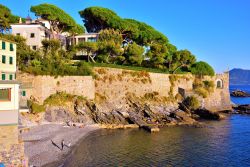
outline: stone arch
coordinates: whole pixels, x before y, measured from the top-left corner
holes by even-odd
[[[221,79],[217,79],[216,82],[216,88],[222,89],[223,87],[223,81]]]

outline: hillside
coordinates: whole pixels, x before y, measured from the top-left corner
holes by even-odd
[[[233,85],[250,85],[250,70],[238,69],[232,69],[230,72],[230,84]]]

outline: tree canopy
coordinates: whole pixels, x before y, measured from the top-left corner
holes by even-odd
[[[3,34],[4,30],[5,32],[10,29],[10,24],[13,23],[18,23],[20,17],[17,16],[12,14],[10,9],[9,8],[5,6],[0,4],[0,30]]]
[[[121,33],[127,37],[132,39],[133,40],[138,44],[143,45],[147,45],[154,42],[161,43],[167,43],[168,41],[167,37],[165,36],[161,33],[145,23],[130,19],[124,19],[120,17],[113,11],[109,9],[100,7],[89,7],[91,8],[86,8],[86,9],[79,12],[80,16],[83,18],[84,24],[88,32],[98,32],[104,29],[110,28],[116,30],[120,31]]]
[[[78,33],[84,32],[84,28],[77,24],[73,18],[63,10],[54,5],[45,3],[36,6],[32,6],[30,10],[36,14],[36,16],[39,16],[44,19],[49,21],[51,25],[51,30],[55,38],[55,34],[59,34],[63,32],[75,30]]]
[[[202,76],[205,75],[214,76],[215,74],[214,70],[213,69],[208,63],[201,61],[194,63],[191,67],[191,71],[193,74]]]

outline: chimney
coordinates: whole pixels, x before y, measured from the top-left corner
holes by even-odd
[[[19,24],[22,24],[22,18],[20,16],[19,20]]]

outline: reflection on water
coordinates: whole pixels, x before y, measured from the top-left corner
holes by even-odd
[[[72,158],[64,165],[69,167],[78,166],[161,166],[227,166],[250,166],[250,145],[250,117],[246,116],[232,116],[226,120],[218,122],[209,122],[209,128],[198,128],[174,127],[161,129],[160,133],[151,134],[141,130],[101,130],[94,133],[85,139],[75,151]]]

